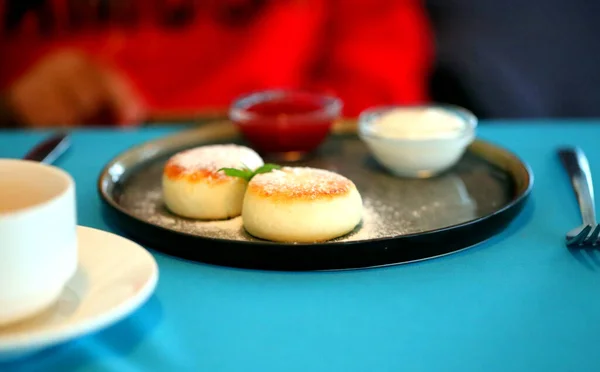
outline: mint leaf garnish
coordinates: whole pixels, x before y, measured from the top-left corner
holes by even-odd
[[[257,174],[268,173],[275,169],[279,169],[282,167],[276,164],[265,164],[253,171],[245,167],[243,169],[231,168],[222,168],[217,171],[222,171],[228,176],[242,178],[248,182]]]
[[[280,165],[267,163],[255,170],[254,173],[255,174],[267,173],[270,172],[275,169],[280,169],[281,167]]]
[[[222,168],[217,171],[224,171],[224,173],[228,176],[241,178],[247,180],[245,181],[250,181],[254,174],[251,170],[246,169],[226,168]]]

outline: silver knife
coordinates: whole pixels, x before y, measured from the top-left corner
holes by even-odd
[[[67,150],[70,146],[70,139],[68,134],[64,133],[58,133],[38,144],[25,155],[22,159],[35,161],[47,164],[51,164]]]

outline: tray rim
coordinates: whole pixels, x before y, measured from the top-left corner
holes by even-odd
[[[225,134],[229,133],[233,136],[240,134],[231,122],[220,120],[197,125],[191,129],[179,131],[156,139],[146,141],[121,152],[112,158],[102,169],[97,179],[97,190],[104,205],[125,216],[132,219],[141,224],[170,233],[208,242],[254,247],[261,246],[281,247],[283,249],[294,247],[328,246],[333,247],[368,244],[388,241],[396,239],[408,239],[416,237],[424,237],[478,224],[515,208],[524,203],[532,192],[534,185],[534,174],[529,165],[511,151],[491,142],[477,138],[469,147],[469,151],[478,153],[472,149],[481,146],[493,149],[512,159],[512,164],[517,164],[526,176],[526,182],[524,187],[519,188],[515,179],[515,172],[507,169],[502,169],[510,175],[515,183],[515,194],[511,200],[503,206],[492,212],[474,219],[447,226],[426,231],[387,237],[346,241],[335,241],[312,243],[285,243],[266,241],[249,241],[201,236],[171,229],[149,222],[131,213],[120,205],[108,191],[104,184],[108,180],[115,185],[119,182],[111,178],[110,169],[128,155],[143,152],[152,146],[164,147],[164,143],[169,142],[176,138],[182,138],[190,135],[199,136],[197,132],[209,129],[213,127],[222,129]],[[351,135],[356,133],[357,122],[353,120],[339,121],[332,130],[332,135]],[[445,253],[413,260],[365,267],[376,267],[393,265],[425,260],[462,251],[480,243],[498,234],[495,233],[477,243]],[[149,161],[154,155],[148,155],[145,161]],[[520,207],[518,212],[507,223],[513,220],[520,211]],[[492,163],[502,168],[498,163]],[[229,128],[225,127],[229,123]]]

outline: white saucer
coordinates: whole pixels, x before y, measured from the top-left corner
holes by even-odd
[[[13,325],[0,328],[0,359],[11,359],[49,347],[106,327],[120,320],[141,306],[148,299],[155,289],[158,277],[158,267],[152,255],[139,245],[119,236],[96,229],[78,226],[79,248],[79,266],[75,275],[67,284],[62,294],[53,306],[37,316]]]

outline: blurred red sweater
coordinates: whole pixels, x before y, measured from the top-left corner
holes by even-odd
[[[76,47],[124,72],[144,98],[151,113],[198,113],[206,110],[226,108],[234,97],[245,92],[259,89],[279,87],[325,90],[336,94],[344,100],[345,108],[344,115],[353,116],[370,105],[396,103],[419,103],[427,100],[426,84],[432,55],[432,43],[429,25],[420,0],[176,0],[0,0],[0,92],[45,54],[66,47]]]

